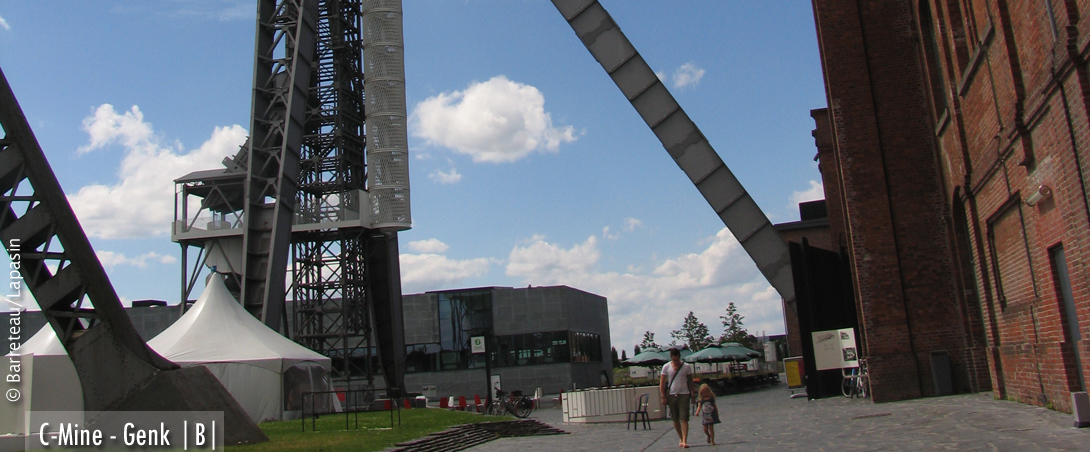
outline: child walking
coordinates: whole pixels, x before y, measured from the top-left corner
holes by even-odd
[[[702,384],[699,388],[698,392],[700,405],[699,410],[702,416],[702,421],[703,429],[707,437],[707,442],[712,445],[716,445],[715,441],[714,424],[721,423],[714,395],[710,388],[707,384]]]

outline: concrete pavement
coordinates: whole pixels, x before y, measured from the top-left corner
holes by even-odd
[[[1073,429],[1071,415],[1019,403],[993,399],[991,392],[876,404],[867,399],[850,399],[839,397],[810,401],[804,398],[791,399],[785,385],[717,398],[723,423],[716,426],[717,446],[707,445],[697,417],[690,427],[690,445],[696,450],[804,450],[823,451],[918,450],[986,450],[990,451],[1067,450],[1090,451],[1090,429]],[[586,451],[652,451],[677,450],[678,439],[671,421],[653,421],[650,430],[627,430],[624,423],[600,424],[564,424],[560,408],[545,408],[534,412],[530,417],[572,433],[564,435],[500,439],[468,449],[475,452]]]

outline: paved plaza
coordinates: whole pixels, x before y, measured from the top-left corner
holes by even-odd
[[[1090,450],[1090,428],[1074,429],[1072,415],[1009,401],[995,400],[990,392],[878,404],[866,400],[838,397],[809,401],[804,398],[791,399],[785,385],[717,398],[724,422],[716,426],[717,446],[707,446],[698,418],[690,428],[690,445],[697,450],[800,450],[827,451],[920,450],[984,450],[989,451]],[[567,431],[569,435],[505,438],[468,449],[475,452],[584,451],[660,451],[677,449],[678,439],[669,420],[651,422],[651,430],[627,430],[624,423],[594,424],[564,424],[559,407],[534,411],[532,418]]]

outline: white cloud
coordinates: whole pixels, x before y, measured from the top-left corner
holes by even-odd
[[[170,12],[171,15],[182,17],[189,17],[210,20],[215,20],[223,22],[237,20],[252,20],[255,16],[255,10],[252,4],[244,0],[219,0],[211,2],[186,2],[182,4],[182,8]]]
[[[453,259],[437,254],[401,254],[399,258],[403,293],[418,293],[431,290],[449,289],[463,279],[483,276],[487,274],[491,261],[485,258],[479,258],[464,260]]]
[[[705,74],[705,70],[692,63],[685,63],[676,70],[672,76],[673,86],[674,88],[683,90],[697,85]]]
[[[540,285],[544,283],[553,284],[568,275],[586,273],[592,271],[600,258],[601,254],[597,247],[597,237],[591,236],[583,243],[566,250],[545,241],[543,236],[535,236],[533,242],[525,247],[517,246],[510,252],[506,272],[508,276],[527,277],[532,276],[538,280],[529,282]]]
[[[1,28],[5,30],[10,30],[10,26],[9,25],[3,17],[0,17],[0,28]]]
[[[462,174],[458,173],[456,168],[451,168],[449,172],[444,172],[440,170],[437,170],[428,175],[429,178],[441,184],[453,184],[459,182],[462,178]]]
[[[416,105],[411,117],[414,135],[423,138],[430,144],[449,148],[472,157],[474,162],[512,162],[525,157],[534,151],[557,152],[561,143],[576,141],[573,126],[554,127],[549,113],[544,110],[544,95],[536,87],[511,81],[501,75],[484,82],[471,83],[464,91],[455,91],[428,98]]]
[[[659,80],[665,84],[667,80],[667,78],[664,72],[660,71],[655,71],[654,73]]]
[[[566,285],[601,295],[608,299],[612,342],[619,348],[630,348],[640,340],[644,331],[653,331],[661,343],[669,343],[669,332],[678,328],[687,312],[692,311],[716,336],[722,332],[720,318],[728,303],[733,301],[745,318],[745,326],[752,332],[783,332],[781,303],[778,294],[763,278],[732,234],[725,228],[718,232],[709,245],[700,252],[675,257],[662,262],[648,274],[638,273],[641,268],[630,265],[625,273],[598,270],[601,255],[595,237],[566,249],[537,237],[527,245],[516,246],[510,253],[506,270],[507,275],[521,278],[524,283],[535,285]]]
[[[603,238],[607,239],[608,240],[615,240],[619,239],[620,235],[619,233],[615,233],[611,234],[610,232],[610,228],[607,226],[603,228],[602,234]]]
[[[154,252],[149,252],[142,255],[130,258],[121,253],[109,251],[96,251],[96,254],[104,267],[108,268],[121,265],[126,265],[135,266],[141,268],[146,268],[150,262],[167,265],[175,263],[178,259],[169,255],[164,255]]]
[[[143,116],[137,106],[122,114],[117,113],[111,104],[102,104],[91,117],[84,119],[84,128],[89,134],[89,143],[79,148],[78,153],[83,154],[115,144],[121,145],[126,151],[117,173],[117,180],[108,184],[94,184],[83,187],[67,197],[88,236],[108,239],[149,237],[167,234],[174,216],[174,179],[196,170],[218,168],[223,157],[235,154],[248,133],[240,126],[216,127],[208,141],[196,149],[184,151],[178,143],[172,147],[163,145],[155,134],[151,125],[143,121]]]
[[[410,250],[418,253],[441,254],[446,252],[449,248],[449,246],[435,238],[410,242],[408,245]]]
[[[88,133],[90,141],[77,149],[77,154],[81,155],[115,142],[129,149],[151,147],[150,151],[154,151],[154,147],[159,146],[154,140],[151,124],[143,122],[143,115],[138,106],[134,105],[130,111],[118,114],[110,104],[103,104],[95,110],[94,115],[84,118],[82,123],[84,131]]]
[[[819,200],[824,199],[825,195],[824,192],[823,183],[812,179],[809,183],[810,187],[803,191],[793,191],[790,199],[791,203],[786,207],[793,212],[798,212],[798,205],[803,202]]]
[[[625,231],[634,231],[638,227],[643,225],[641,220],[629,217],[625,219]]]

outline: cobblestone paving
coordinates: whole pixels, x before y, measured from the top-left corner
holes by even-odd
[[[770,450],[851,451],[893,450],[932,451],[952,450],[963,451],[1090,451],[1090,428],[1074,429],[1072,415],[1009,401],[996,400],[988,393],[921,399],[892,403],[874,404],[868,399],[848,399],[839,397],[810,401],[804,398],[791,399],[784,385],[762,390],[717,398],[724,422],[716,426],[716,446],[707,445],[698,420],[690,428],[690,445],[697,450]],[[585,451],[650,451],[677,450],[678,439],[670,421],[654,421],[651,430],[628,431],[623,423],[597,424],[564,424],[560,409],[536,410],[531,417],[572,433],[559,436],[499,439],[467,450],[476,452]]]

